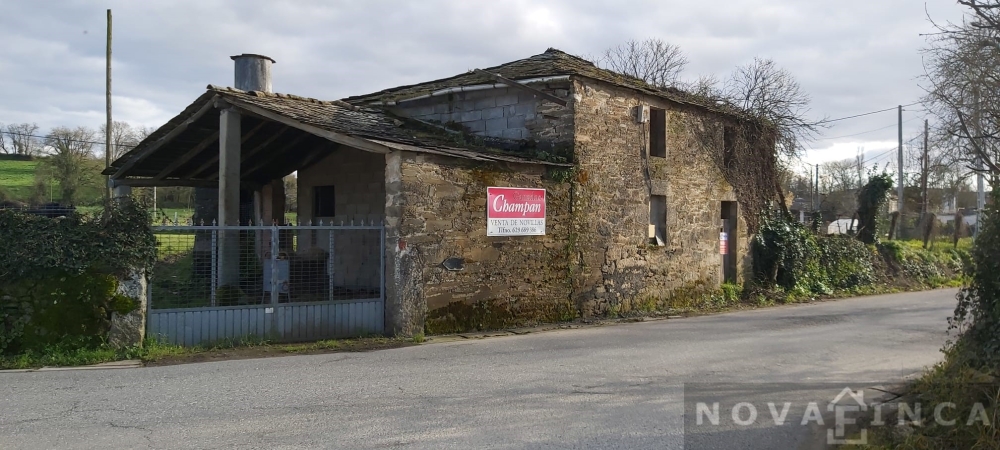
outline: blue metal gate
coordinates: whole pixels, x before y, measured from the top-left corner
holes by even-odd
[[[147,334],[169,343],[186,346],[253,339],[280,341],[300,341],[379,334],[384,333],[384,226],[375,224],[323,225],[297,226],[155,226],[158,256],[150,277],[147,323]]]

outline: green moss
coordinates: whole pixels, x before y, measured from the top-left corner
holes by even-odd
[[[538,323],[552,323],[573,320],[579,316],[576,308],[567,301],[548,302],[535,306],[514,308],[510,302],[491,300],[469,304],[461,302],[456,302],[430,312],[425,321],[425,333],[430,335],[504,329]]]

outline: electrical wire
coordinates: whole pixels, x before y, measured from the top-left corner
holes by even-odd
[[[829,119],[818,122],[819,124],[823,124],[855,118],[895,110],[900,107],[906,107],[915,105],[921,102],[915,102],[905,105],[901,105],[896,107],[875,111],[868,112],[849,116],[833,119]]]
[[[831,137],[826,137],[818,139],[814,139],[814,141],[821,141],[851,137],[857,136],[874,132],[898,126],[898,123],[894,123],[886,126],[875,129],[857,133],[839,136]],[[910,119],[903,121],[903,123],[907,123],[917,119],[921,119],[923,117],[915,117]]]
[[[7,131],[0,131],[0,134],[7,135],[13,137],[30,137],[40,139],[48,139],[54,137],[54,135],[39,135],[18,133],[14,133]],[[64,139],[60,138],[61,141],[70,142],[91,144],[104,146],[106,143],[102,141],[93,141],[73,139]],[[134,146],[129,144],[118,144],[112,143],[112,146],[122,147],[123,146],[127,147]]]

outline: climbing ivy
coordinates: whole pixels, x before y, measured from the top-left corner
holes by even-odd
[[[971,252],[971,264],[967,271],[970,283],[960,291],[954,317],[950,319],[951,327],[964,331],[957,344],[960,349],[966,349],[972,363],[977,366],[992,369],[1000,368],[1000,275],[1000,257],[1000,192],[994,188],[992,204],[988,205],[984,213],[977,224],[980,228]]]
[[[789,219],[782,213],[775,212],[762,217],[758,231],[753,237],[751,250],[755,280],[767,287],[777,286],[791,292],[823,292],[828,290],[824,284],[820,263],[820,250],[815,237],[804,225]]]
[[[892,176],[887,171],[880,174],[870,173],[868,182],[858,191],[858,239],[867,244],[877,244],[880,239],[880,232],[878,219],[888,200],[888,194],[893,188]]]
[[[58,218],[48,218],[15,211],[0,211],[0,240],[5,248],[0,254],[0,353],[11,353],[37,346],[50,345],[66,337],[80,336],[98,339],[107,331],[111,312],[127,313],[136,307],[135,302],[117,293],[118,283],[137,271],[151,267],[155,259],[155,241],[146,209],[131,202],[121,202],[108,207],[103,214],[94,216],[74,215]]]

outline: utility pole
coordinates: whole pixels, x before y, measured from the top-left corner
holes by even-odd
[[[106,51],[106,119],[105,148],[105,158],[106,168],[110,167],[111,159],[112,125],[111,73],[112,43],[112,14],[111,9],[107,9],[107,28]],[[105,203],[109,204],[112,197],[110,181],[110,176],[105,176],[105,187],[104,191]]]
[[[904,164],[903,147],[902,108],[901,104],[898,107],[898,164],[897,211],[900,216],[900,220],[896,222],[902,222],[902,217],[904,206],[904,175],[903,162]]]
[[[815,195],[814,193],[815,204],[814,211],[818,210],[821,204],[819,194],[819,166],[818,162],[815,166],[815,178],[814,183]]]

